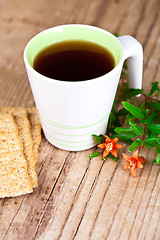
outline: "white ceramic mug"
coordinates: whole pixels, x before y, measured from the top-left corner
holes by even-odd
[[[69,24],[67,25],[57,26],[44,31],[32,38],[27,45],[24,52],[24,60],[31,87],[35,101],[40,117],[44,133],[49,142],[55,146],[62,149],[72,151],[76,151],[88,149],[96,145],[96,144],[91,134],[104,134],[106,130],[109,116],[115,96],[122,69],[124,61],[127,59],[128,72],[129,78],[129,84],[130,88],[141,88],[142,84],[143,58],[143,52],[141,44],[137,40],[130,36],[116,37],[110,33],[102,29],[93,26],[77,24]],[[33,69],[33,62],[37,54],[45,47],[58,41],[63,41],[66,40],[84,40],[97,43],[108,49],[113,55],[115,59],[115,68],[108,73],[95,79],[81,81],[61,81],[49,78],[42,75]]]

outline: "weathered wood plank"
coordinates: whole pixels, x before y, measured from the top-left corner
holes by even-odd
[[[108,192],[113,180],[113,177],[117,169],[118,165],[114,163],[114,162],[110,160],[104,163],[103,164],[101,170],[94,183],[94,187],[91,193],[91,195],[88,202],[83,211],[83,217],[79,223],[79,225],[75,234],[75,239],[81,239],[79,238],[85,239],[89,239],[90,236],[92,232],[96,221],[98,216],[100,213],[104,200],[108,194]],[[100,161],[100,159],[94,159],[92,164],[95,164],[95,161]],[[107,215],[109,214],[108,212]]]
[[[156,168],[156,174],[153,172],[151,162],[154,158],[154,157],[151,152],[147,152],[149,153],[146,155],[148,163],[147,162],[147,167],[145,167],[140,178],[138,182],[138,185],[136,189],[132,200],[131,201],[127,214],[125,222],[126,222],[127,226],[127,228],[123,228],[121,234],[120,239],[128,239],[128,238],[132,239],[134,237],[136,240],[138,232],[141,231],[141,222],[145,213],[146,207],[148,203],[148,201],[150,201],[151,194],[148,193],[153,191],[154,183],[156,182],[157,176],[159,173],[159,168]],[[137,226],[137,221],[139,225],[139,227],[137,227]],[[153,180],[151,182],[150,178],[151,179]]]
[[[60,177],[58,185],[61,188],[60,193],[57,197],[55,194],[54,204],[52,199],[50,203],[52,206],[53,211],[50,209],[49,204],[48,208],[52,213],[52,215],[50,221],[47,226],[46,228],[45,223],[45,219],[48,213],[47,210],[44,216],[44,221],[39,225],[36,234],[36,238],[40,237],[40,239],[46,239],[49,237],[53,239],[58,239],[59,234],[60,235],[66,220],[71,210],[73,202],[74,202],[79,188],[82,183],[89,165],[89,154],[94,150],[89,150],[81,152],[75,154],[74,152],[70,154],[69,158],[67,160],[69,165],[70,166],[65,168],[66,177],[62,183]],[[54,197],[54,191],[53,193],[53,199]],[[41,236],[38,235],[41,233]]]
[[[107,190],[109,186],[115,170],[116,168],[116,164],[112,164],[114,163],[112,161],[110,165],[106,165],[108,166],[107,171],[107,175],[106,172],[101,178],[101,171],[106,171],[106,170],[103,166],[105,164],[101,162],[99,157],[99,159],[93,159],[91,162],[85,178],[83,184],[79,190],[78,196],[76,198],[72,208],[69,216],[65,224],[65,226],[60,237],[60,239],[65,239],[66,233],[70,240],[74,237],[77,238],[77,231],[79,235],[79,225],[81,224],[81,220],[83,221],[86,210],[88,205],[92,198],[92,195],[95,194],[96,200],[95,198],[94,204],[94,208],[90,209],[89,215],[93,215],[86,219],[89,220],[85,226],[85,232],[84,231],[84,227],[82,227],[84,233],[85,233],[85,235],[89,228],[90,223],[91,224],[98,213],[100,207]],[[87,237],[82,234],[81,237],[85,239],[87,239]],[[98,182],[99,183],[99,187],[97,187]],[[70,234],[69,236],[67,233],[71,233]]]
[[[131,176],[130,172],[122,170],[123,158],[116,164],[111,159],[103,163],[100,157],[90,160],[88,156],[94,149],[81,152],[69,152],[60,150],[50,145],[43,136],[40,150],[39,159],[36,166],[39,180],[39,187],[35,189],[33,194],[15,198],[0,199],[0,230],[1,238],[6,240],[55,239],[67,240],[74,239],[91,239],[132,240],[136,239],[159,240],[160,236],[160,210],[159,187],[160,181],[159,166],[150,164],[156,155],[153,150],[143,150],[143,154],[147,159],[144,169],[138,169],[136,180]],[[159,54],[160,44],[160,0],[137,0],[133,1],[127,0],[122,1],[116,0],[111,1],[103,0],[58,0],[12,1],[0,1],[0,31],[1,35],[0,42],[0,107],[3,105],[32,107],[34,102],[23,62],[23,51],[26,44],[35,34],[47,28],[57,25],[69,23],[84,23],[99,26],[114,33],[118,31],[120,35],[131,34],[144,45],[144,77],[143,86],[146,93],[150,88],[151,81],[159,81],[160,71],[160,58]]]
[[[146,213],[144,217],[144,221],[143,221],[140,233],[138,239],[144,239],[142,238],[150,239],[154,239],[154,236],[156,228],[158,222],[157,221],[160,216],[160,203],[159,196],[160,190],[159,192],[160,178],[160,174],[157,174],[157,167],[155,166],[156,169],[154,169],[154,175],[158,176],[157,177],[155,184],[150,201],[148,205]]]

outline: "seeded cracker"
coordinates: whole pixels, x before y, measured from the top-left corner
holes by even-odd
[[[23,147],[20,139],[18,133],[18,128],[16,124],[12,115],[6,114],[2,114],[1,112],[0,117],[0,198],[11,197],[13,197],[33,192],[31,181],[27,170],[27,163],[24,157],[23,152]]]
[[[38,159],[38,148],[40,144],[41,140],[41,123],[40,121],[38,112],[36,108],[27,108],[28,113],[28,117],[30,121],[31,127],[31,134],[33,141],[33,152],[35,156],[35,161],[39,160]]]
[[[31,132],[30,128],[31,128],[29,120],[27,114],[27,110],[23,108],[19,107],[13,108],[15,107],[3,107],[2,110],[2,112],[8,113],[12,113],[19,130],[19,135],[21,142],[22,140],[24,155],[27,161],[28,167],[28,172],[31,179],[32,185],[32,187],[34,187],[38,186],[37,179],[37,175],[35,171],[35,158],[33,152],[33,141],[31,136]]]

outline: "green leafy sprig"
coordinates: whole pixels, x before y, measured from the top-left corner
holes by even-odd
[[[124,64],[121,76],[121,80],[123,81],[123,84],[119,85],[117,92],[109,118],[106,134],[109,138],[112,143],[115,137],[129,144],[130,145],[129,150],[130,152],[136,149],[143,149],[144,147],[149,148],[153,148],[157,155],[156,159],[152,163],[160,164],[160,102],[158,98],[160,94],[160,89],[158,85],[158,82],[154,82],[151,84],[151,88],[149,92],[145,93],[143,89],[130,89],[126,81],[127,73],[127,66]],[[101,144],[105,142],[105,137],[101,134],[98,136],[94,134],[92,135],[98,144]],[[105,158],[101,158],[105,161],[108,156],[116,162],[119,158],[112,155],[111,151]],[[91,158],[100,156],[101,152],[97,151],[88,156]],[[137,98],[138,94],[144,97],[142,102],[142,98]],[[141,155],[140,159],[144,161],[145,160]],[[115,35],[117,37],[120,35],[116,32]],[[123,124],[126,127],[122,127]],[[131,169],[131,165],[129,168]]]
[[[130,153],[131,152],[138,147],[142,148],[147,147],[145,148],[150,148],[155,147],[154,151],[159,154],[158,155],[156,159],[152,162],[160,163],[160,136],[159,138],[160,132],[160,101],[154,98],[158,96],[160,92],[160,88],[158,86],[158,82],[153,82],[152,85],[150,92],[146,94],[144,94],[142,90],[142,94],[144,97],[144,102],[138,107],[128,102],[124,101],[122,101],[122,106],[125,108],[120,109],[117,113],[117,115],[119,111],[125,114],[120,114],[126,117],[125,119],[125,123],[129,125],[127,128],[119,126],[114,128],[114,133],[113,131],[112,137],[117,137],[121,140],[124,141],[123,140],[127,141],[131,144],[129,148]],[[127,96],[126,94],[126,97],[130,98],[130,94]],[[116,114],[116,113],[115,111],[114,114]]]
[[[129,89],[128,84],[124,79],[124,84],[122,84],[121,89],[119,85],[113,106],[110,115],[107,128],[106,133],[111,139],[117,137],[121,140],[129,144],[130,144],[129,150],[130,152],[138,148],[144,149],[144,147],[149,148],[153,148],[157,155],[156,159],[152,162],[155,163],[160,164],[160,101],[157,99],[160,93],[160,89],[157,82],[152,83],[150,91],[145,94],[143,89]],[[104,142],[104,135],[93,135],[98,144]],[[90,155],[90,157],[95,157],[101,155],[98,151]],[[112,154],[108,154],[114,161],[118,161]],[[141,98],[135,97],[141,93],[142,97]],[[127,127],[121,127],[124,122]],[[141,102],[143,97],[143,102]]]

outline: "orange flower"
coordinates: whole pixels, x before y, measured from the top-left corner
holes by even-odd
[[[105,143],[104,143],[97,145],[99,148],[105,149],[103,153],[103,158],[104,158],[110,153],[111,153],[117,158],[118,156],[116,150],[117,149],[123,148],[124,146],[117,144],[118,138],[114,138],[112,141],[106,134],[105,136]]]
[[[132,155],[132,157],[129,156],[123,153],[122,154],[126,162],[124,166],[123,165],[123,169],[130,169],[133,176],[136,177],[136,168],[143,168],[143,165],[141,165],[145,163],[145,158],[141,156],[139,158],[138,155],[138,151],[140,150],[136,150]]]

